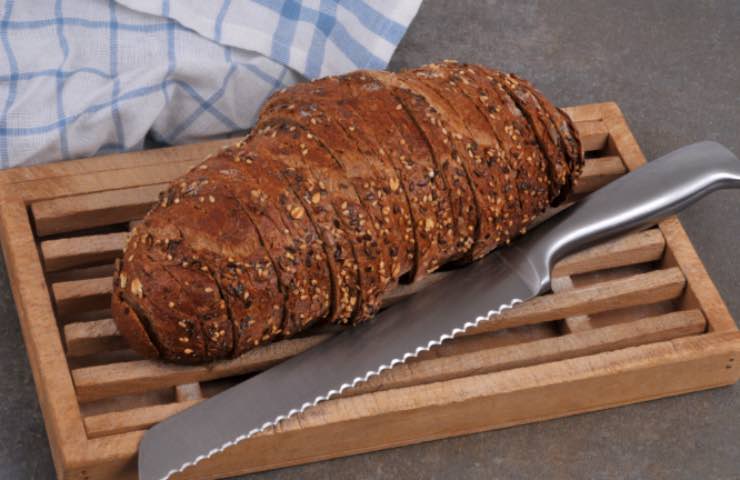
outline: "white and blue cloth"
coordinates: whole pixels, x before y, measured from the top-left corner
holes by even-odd
[[[304,79],[338,74],[361,68],[384,69],[419,7],[421,0],[223,0],[216,2],[197,0],[0,0],[0,168],[140,149],[148,133],[157,141],[172,144],[191,142],[248,128],[255,120],[259,107],[271,92]]]

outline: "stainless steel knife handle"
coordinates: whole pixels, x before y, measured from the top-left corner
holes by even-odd
[[[516,252],[527,252],[526,261],[535,271],[533,276],[540,284],[540,294],[549,288],[550,272],[554,264],[565,256],[597,242],[625,233],[647,227],[679,211],[712,191],[727,188],[740,188],[740,162],[734,154],[718,143],[706,141],[686,146],[661,157],[597,190],[575,205],[532,231],[514,244],[513,261],[522,262],[524,257]]]

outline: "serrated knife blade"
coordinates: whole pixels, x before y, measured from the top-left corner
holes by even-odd
[[[381,312],[371,321],[347,330],[325,342],[253,377],[152,427],[142,438],[139,451],[139,475],[141,480],[166,479],[280,422],[344,391],[455,336],[549,289],[550,270],[554,262],[575,250],[622,233],[645,227],[677,211],[715,189],[740,186],[740,161],[719,143],[703,142],[682,148],[656,160],[600,189],[575,206],[538,227],[511,246],[497,251],[467,267],[451,272],[437,283]]]

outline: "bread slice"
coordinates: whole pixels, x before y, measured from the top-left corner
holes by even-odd
[[[423,207],[429,205],[424,213],[424,217],[416,222],[417,235],[422,242],[431,244],[432,258],[424,258],[425,251],[420,244],[420,254],[419,265],[423,266],[422,275],[433,272],[444,264],[461,257],[464,252],[459,250],[466,248],[465,236],[461,234],[457,224],[466,221],[457,217],[453,208],[455,192],[451,188],[446,174],[449,170],[445,166],[445,160],[450,157],[451,149],[449,142],[445,143],[440,133],[444,127],[440,125],[434,109],[420,92],[412,90],[400,75],[394,76],[380,72],[372,72],[373,77],[385,85],[391,92],[397,102],[396,109],[405,112],[411,119],[427,146],[430,156],[412,155],[413,164],[404,165],[408,169],[416,169],[419,179],[414,183],[407,183],[406,188],[411,199]],[[430,193],[421,196],[413,194],[419,187],[429,186]],[[468,235],[473,234],[463,229]]]
[[[328,286],[330,305],[327,321],[345,324],[351,320],[360,295],[359,273],[350,235],[336,219],[339,213],[335,208],[332,199],[308,166],[316,162],[315,156],[328,156],[328,152],[315,142],[303,143],[299,139],[307,133],[301,126],[289,121],[264,122],[262,129],[250,138],[250,146],[269,155],[280,158],[284,167],[281,173],[286,182],[300,200],[308,217],[313,223],[322,240],[330,274]]]
[[[565,182],[561,187],[561,192],[569,192],[572,185],[568,182],[580,174],[583,164],[583,154],[580,139],[571,119],[564,111],[556,107],[546,99],[542,93],[529,82],[513,74],[502,74],[514,93],[525,98],[532,97],[532,102],[545,113],[549,135],[553,142],[558,146],[565,156],[570,173],[566,177]],[[555,204],[563,200],[565,196],[561,195],[554,200]]]
[[[374,138],[382,161],[389,174],[383,190],[388,196],[398,197],[393,213],[403,218],[399,221],[401,240],[398,254],[401,258],[401,274],[409,274],[400,281],[409,282],[426,275],[433,267],[428,263],[432,254],[423,254],[429,250],[436,251],[437,238],[427,233],[427,220],[440,206],[434,205],[434,198],[438,195],[436,185],[429,181],[429,172],[432,166],[430,159],[431,153],[425,138],[414,121],[400,105],[389,89],[373,76],[374,72],[361,71],[351,75],[354,80],[347,83],[351,89],[353,101],[343,101],[343,105],[361,119],[363,112],[373,112],[376,122],[364,122],[357,130]]]
[[[384,245],[381,233],[382,226],[379,222],[380,210],[374,207],[372,200],[377,190],[372,187],[377,181],[375,173],[359,152],[332,110],[332,98],[317,104],[311,93],[300,92],[291,104],[282,104],[275,100],[271,102],[263,109],[258,129],[266,122],[287,119],[297,123],[307,132],[304,144],[315,143],[328,153],[332,162],[328,163],[330,175],[346,180],[353,195],[338,205],[340,215],[357,215],[346,224],[357,243],[355,247],[362,287],[358,309],[359,313],[354,316],[355,321],[363,321],[372,317],[380,307],[380,294],[390,282],[388,249],[390,245]],[[316,84],[313,90],[320,92],[333,91],[324,84],[330,79],[324,79]]]

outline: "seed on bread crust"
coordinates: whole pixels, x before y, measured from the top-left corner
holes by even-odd
[[[143,297],[143,286],[141,282],[138,278],[136,278],[132,280],[131,285],[131,292],[138,297],[141,298]]]

